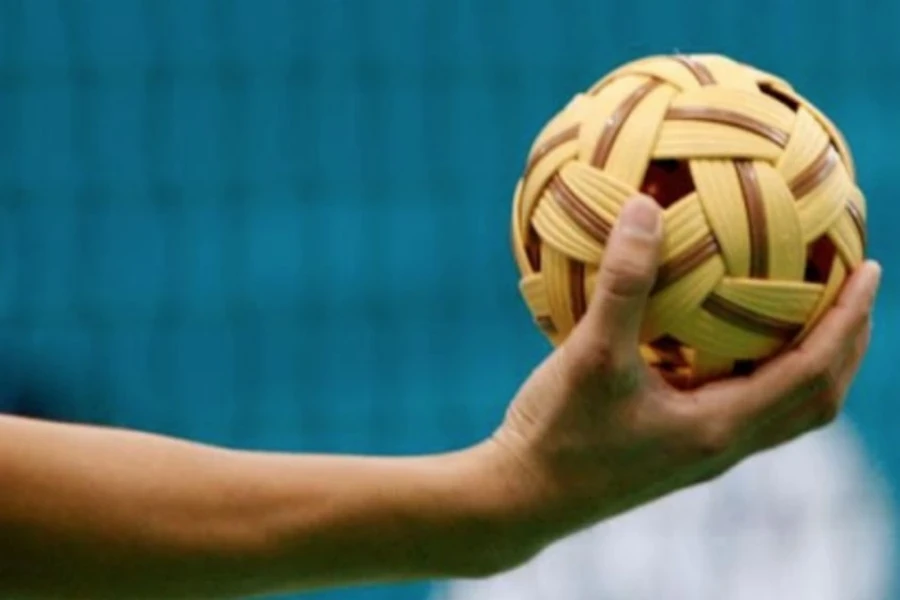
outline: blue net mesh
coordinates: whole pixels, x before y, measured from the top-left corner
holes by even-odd
[[[743,3],[659,2],[336,0],[5,0],[0,5],[0,370],[3,409],[57,418],[122,424],[218,443],[251,448],[396,453],[441,450],[474,441],[491,430],[521,378],[547,349],[519,299],[507,235],[512,187],[534,133],[573,94],[616,65],[644,54],[675,51],[720,51],[784,75],[835,119],[849,137],[870,202],[872,251],[886,261],[888,274],[872,354],[849,408],[879,465],[890,477],[900,475],[900,453],[890,444],[897,374],[889,344],[900,329],[897,282],[889,274],[900,248],[890,232],[900,210],[891,194],[899,135],[900,49],[895,36],[900,4],[883,0],[867,10],[848,0]],[[418,586],[321,594],[340,599],[421,598],[427,588]]]

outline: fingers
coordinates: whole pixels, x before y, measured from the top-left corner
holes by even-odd
[[[805,402],[791,407],[782,414],[773,419],[748,441],[748,450],[754,453],[772,449],[789,442],[830,422],[818,409],[815,402]]]
[[[624,207],[612,231],[605,250],[593,296],[586,315],[580,322],[575,335],[583,349],[595,349],[598,356],[607,357],[611,356],[618,361],[640,361],[638,350],[641,325],[647,301],[656,278],[662,242],[662,210],[652,198],[638,196],[630,200]]]
[[[753,439],[754,450],[763,450],[772,448],[792,440],[805,433],[831,423],[838,414],[838,407],[830,404],[827,398],[813,398],[806,401],[793,402],[777,415],[767,424],[761,427],[761,433]],[[871,325],[869,322],[856,337],[844,361],[835,378],[837,387],[845,395],[861,365],[871,337]]]
[[[868,342],[871,313],[882,270],[876,263],[870,261],[863,264],[849,279],[836,304],[798,348],[772,360],[751,376],[706,386],[696,394],[704,400],[704,405],[713,413],[710,417],[728,422],[732,429],[747,430],[757,429],[759,424],[795,407],[811,404],[810,423],[827,422],[833,419],[842,406],[846,390],[859,367]]]
[[[808,385],[817,379],[829,384],[837,383],[837,376],[843,364],[853,352],[856,339],[868,326],[881,275],[881,267],[876,263],[868,260],[851,276],[833,308],[828,311],[822,321],[803,342],[799,348],[787,353],[773,361],[752,378],[756,391],[773,395],[786,395],[799,386]]]

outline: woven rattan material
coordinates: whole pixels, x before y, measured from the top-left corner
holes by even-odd
[[[854,167],[846,142],[833,124],[782,79],[718,55],[650,57],[621,67],[578,96],[548,123],[536,140],[515,193],[512,228],[514,252],[521,275],[520,291],[542,330],[555,345],[564,340],[585,311],[606,239],[625,200],[640,190],[654,197],[664,206],[665,239],[661,266],[644,325],[644,357],[653,365],[698,381],[723,376],[774,354],[800,338],[834,300],[848,272],[864,258],[866,201],[855,183]]]

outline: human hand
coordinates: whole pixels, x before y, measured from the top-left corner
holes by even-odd
[[[870,261],[860,266],[848,280],[837,302],[801,344],[767,363],[751,375],[711,383],[692,390],[676,389],[644,364],[639,352],[639,330],[658,266],[662,238],[660,210],[654,201],[637,197],[626,206],[610,238],[587,313],[567,340],[538,367],[520,390],[489,445],[494,456],[504,465],[501,471],[511,520],[520,526],[520,544],[540,546],[566,534],[679,489],[715,477],[752,454],[776,446],[835,419],[868,346],[871,328],[870,316],[880,277],[880,266]]]

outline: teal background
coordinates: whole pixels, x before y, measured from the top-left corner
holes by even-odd
[[[870,207],[871,250],[887,267],[871,352],[847,412],[862,431],[875,463],[894,482],[900,477],[900,451],[893,441],[897,416],[895,346],[900,326],[895,184],[900,120],[896,108],[900,85],[899,4],[885,0],[863,4],[847,0],[724,2],[477,0],[426,3],[420,0],[0,0],[0,409],[54,418],[119,424],[233,446],[270,449],[399,453],[438,451],[472,442],[492,430],[519,381],[548,349],[520,303],[507,235],[512,188],[533,137],[543,122],[573,94],[619,63],[653,52],[723,52],[785,76],[837,121],[850,140]],[[401,600],[423,598],[426,585],[315,594],[337,600]]]

